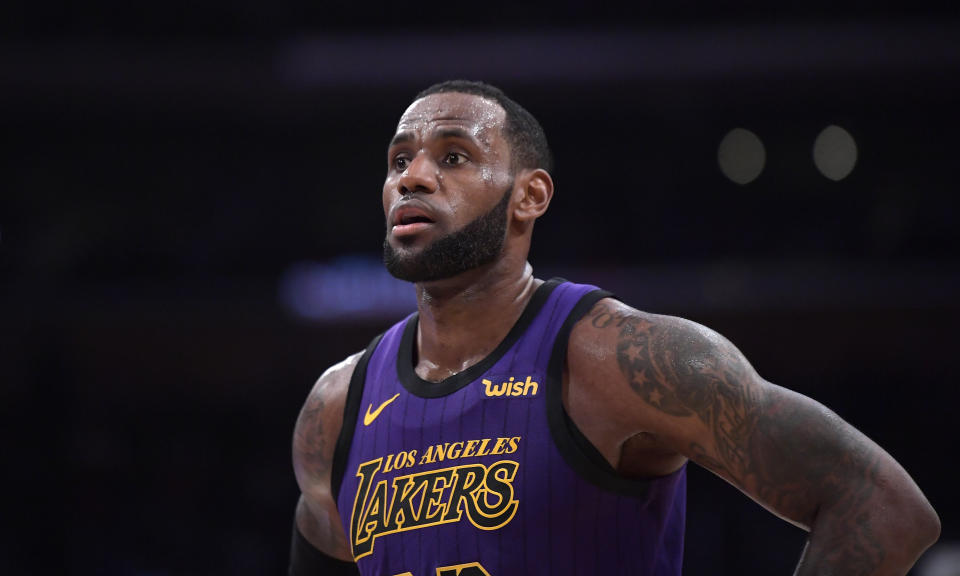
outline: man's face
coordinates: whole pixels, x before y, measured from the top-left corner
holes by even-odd
[[[507,226],[507,210],[513,186],[509,147],[502,134],[505,112],[496,102],[477,96],[458,93],[443,93],[428,96],[414,102],[402,116],[388,150],[388,169],[383,191],[383,203],[387,226],[384,248],[384,261],[392,275],[405,280],[423,282],[448,278],[494,261],[501,253]]]

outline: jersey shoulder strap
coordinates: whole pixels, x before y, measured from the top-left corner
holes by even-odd
[[[367,369],[370,359],[385,334],[381,333],[370,342],[357,364],[352,374],[344,407],[341,429],[337,441],[334,454],[331,473],[331,485],[334,502],[338,499],[348,456],[352,443],[361,404]]]
[[[596,486],[621,495],[642,499],[648,496],[649,480],[627,478],[619,475],[599,451],[579,429],[567,412],[562,403],[562,393],[563,371],[566,360],[571,332],[576,323],[586,316],[601,299],[617,297],[613,294],[599,289],[594,289],[582,295],[572,308],[556,336],[548,366],[547,411],[549,428],[555,444],[568,465],[584,478]]]

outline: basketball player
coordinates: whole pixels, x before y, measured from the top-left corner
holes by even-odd
[[[677,575],[681,570],[687,461],[706,467],[777,515],[811,533],[795,574],[903,575],[940,533],[939,518],[908,474],[885,451],[816,401],[763,380],[734,346],[717,333],[687,320],[638,311],[592,286],[536,278],[527,260],[535,220],[546,212],[553,196],[550,155],[542,129],[531,115],[497,89],[484,84],[458,81],[433,86],[419,95],[402,116],[389,147],[382,206],[386,217],[385,264],[394,276],[416,283],[419,310],[319,377],[297,420],[293,445],[295,472],[302,494],[297,507],[289,573],[441,576],[594,574]]]

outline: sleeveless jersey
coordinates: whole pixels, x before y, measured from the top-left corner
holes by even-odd
[[[660,576],[681,574],[686,488],[685,467],[668,476],[642,481],[622,478],[578,430],[562,406],[562,376],[570,330],[601,298],[611,296],[595,288],[554,279],[541,285],[504,341],[487,358],[438,384],[421,380],[414,371],[417,314],[411,315],[373,341],[360,360],[351,381],[333,465],[333,490],[352,552],[362,575],[415,576],[609,575]]]

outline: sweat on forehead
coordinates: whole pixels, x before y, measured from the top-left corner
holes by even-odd
[[[470,94],[451,92],[428,95],[413,102],[402,115],[397,127],[397,132],[431,129],[448,124],[461,126],[477,137],[494,129],[501,130],[506,112],[496,101]]]

